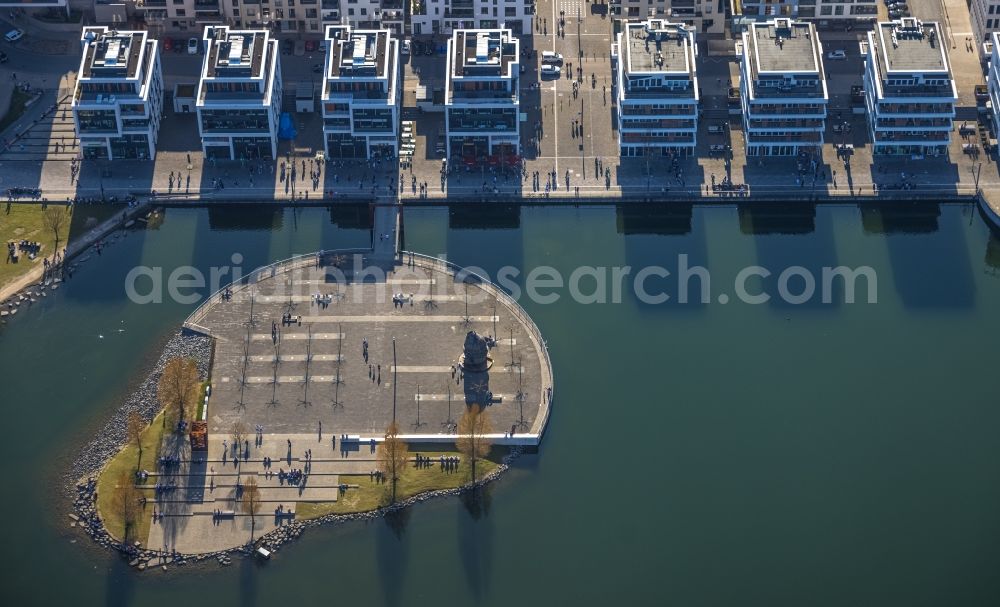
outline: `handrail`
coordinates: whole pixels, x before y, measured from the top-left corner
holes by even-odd
[[[544,365],[542,372],[542,390],[543,398],[539,405],[540,413],[533,425],[531,433],[539,438],[547,422],[554,389],[554,378],[551,361],[546,343],[540,331],[526,311],[505,291],[488,279],[476,273],[446,260],[414,252],[404,251],[400,253],[404,259],[408,256],[415,262],[419,260],[434,269],[457,275],[461,273],[464,277],[470,277],[482,288],[494,296],[497,301],[505,305],[511,312],[528,330]]]

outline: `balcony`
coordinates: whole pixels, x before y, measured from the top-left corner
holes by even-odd
[[[137,0],[136,4],[136,8],[140,10],[145,10],[154,9],[158,8],[165,9],[167,5],[167,0]]]
[[[874,139],[876,143],[884,143],[888,142],[897,143],[905,142],[926,143],[944,143],[950,141],[951,131],[945,131],[907,132],[885,131],[876,131]]]
[[[696,106],[677,105],[666,109],[662,108],[654,108],[647,105],[630,105],[626,104],[621,106],[620,113],[623,116],[696,116]]]
[[[766,107],[756,104],[749,104],[749,114],[751,117],[758,116],[781,116],[785,115],[798,116],[810,115],[820,118],[824,118],[827,114],[825,105],[821,106],[798,106],[794,105]]]
[[[623,120],[620,126],[620,130],[664,130],[668,129],[683,130],[692,130],[696,128],[696,123],[694,120],[672,119],[665,119],[661,120]]]
[[[800,132],[802,133],[786,134],[748,133],[746,138],[747,144],[770,143],[801,143],[805,142],[812,143],[820,143],[822,140],[822,133],[812,131]]]
[[[822,129],[826,127],[823,119],[803,120],[757,120],[751,119],[747,121],[749,129],[771,130],[794,129]]]

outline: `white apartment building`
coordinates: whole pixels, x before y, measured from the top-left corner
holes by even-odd
[[[394,157],[398,146],[398,109],[400,98],[399,42],[388,29],[372,30],[354,29],[350,26],[326,26],[326,42],[327,48],[322,95],[324,142],[327,158],[351,158]]]
[[[145,31],[116,31],[100,26],[83,28],[81,40],[83,52],[72,103],[74,122],[84,158],[113,160],[130,159],[146,160],[155,158],[156,145],[163,105],[163,80],[157,41],[148,37]]]
[[[273,28],[275,33],[322,34],[323,13],[324,0],[135,0],[137,11],[151,28],[174,32],[200,32],[205,27],[211,25],[228,25],[235,28],[249,29],[258,28]],[[331,3],[336,6],[337,0]]]
[[[696,63],[697,51],[694,28],[657,19],[642,22],[628,22],[612,47],[612,59],[616,77],[615,91],[620,152],[621,157],[676,154],[687,155],[693,153],[696,143],[699,95]]]
[[[346,24],[356,29],[388,29],[397,36],[402,36],[404,32],[404,3],[410,0],[321,0],[321,14],[323,25],[331,25]]]
[[[817,153],[824,140],[825,121],[829,99],[822,59],[822,46],[812,23],[781,18],[766,22],[751,23],[742,35],[741,79],[740,88],[747,156],[770,155],[794,155],[802,152]]]
[[[282,97],[282,83],[278,44],[267,30],[231,30],[226,26],[210,26],[205,28],[203,39],[205,51],[196,99],[196,107],[203,152],[206,158],[235,160],[263,158],[272,159],[277,156],[277,137]]]
[[[691,27],[699,34],[720,34],[724,32],[726,19],[726,6],[730,0],[609,0],[610,14],[630,19],[664,19],[674,23],[682,23]],[[567,21],[578,15],[566,13]],[[585,4],[580,4],[580,10],[587,10]]]
[[[508,29],[515,35],[528,34],[532,32],[535,9],[535,0],[413,0],[410,15],[413,35],[450,34],[459,29]]]
[[[881,22],[868,35],[864,81],[869,127],[874,154],[938,155],[946,153],[950,142],[957,99],[957,90],[951,72],[945,43],[937,23],[923,23],[913,17],[891,22]]]
[[[992,33],[1000,31],[1000,0],[971,0],[969,6],[972,29],[978,46],[989,39]]]
[[[460,160],[467,164],[479,164],[485,161],[491,164],[508,164],[518,159],[520,152],[519,127],[520,123],[519,86],[519,42],[509,29],[461,29],[455,31],[448,41],[445,91],[446,149],[449,162]]]
[[[796,19],[817,19],[821,22],[851,19],[856,20],[873,20],[877,18],[878,0],[732,0],[732,14],[753,18],[765,18],[786,17]]]
[[[991,107],[994,130],[994,134],[1000,133],[1000,33],[994,32],[990,35],[992,43],[992,54],[990,59],[987,77],[987,82],[988,92],[991,103]]]

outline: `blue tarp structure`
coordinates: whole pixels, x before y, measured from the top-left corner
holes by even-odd
[[[289,113],[282,113],[280,117],[278,133],[278,138],[285,140],[293,140],[298,135],[294,125],[292,117]]]

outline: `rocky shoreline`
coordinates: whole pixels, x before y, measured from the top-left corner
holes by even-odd
[[[130,411],[136,411],[149,423],[159,411],[157,396],[157,383],[167,361],[175,357],[188,357],[195,360],[202,376],[207,376],[212,353],[212,338],[179,332],[170,338],[156,364],[144,381],[125,401],[94,439],[83,449],[72,466],[72,478],[77,479],[72,503],[71,526],[80,528],[99,546],[119,553],[130,560],[129,564],[139,570],[160,566],[166,570],[169,564],[178,566],[214,560],[223,566],[231,564],[234,556],[250,556],[258,546],[275,553],[285,544],[301,536],[305,529],[321,525],[373,520],[430,499],[458,495],[483,487],[500,477],[521,452],[519,448],[512,448],[497,468],[476,482],[461,487],[427,492],[389,506],[366,512],[349,514],[332,514],[304,521],[293,521],[257,538],[254,543],[209,553],[189,554],[146,549],[140,545],[124,544],[113,538],[104,526],[97,509],[97,475],[103,467],[125,444],[125,420]]]
[[[147,423],[151,422],[160,409],[157,397],[157,386],[164,367],[169,360],[176,357],[190,358],[195,360],[201,377],[207,377],[212,353],[212,339],[208,337],[178,332],[168,340],[156,364],[142,383],[123,403],[90,443],[83,448],[73,463],[70,472],[72,479],[80,479],[91,476],[96,476],[103,467],[126,443],[126,421],[128,414],[134,411],[138,412]]]
[[[168,565],[181,566],[215,560],[221,566],[229,566],[235,556],[251,557],[258,547],[262,547],[274,553],[286,544],[300,537],[307,528],[323,525],[374,520],[430,499],[458,495],[481,488],[497,479],[509,469],[509,464],[521,454],[520,448],[515,447],[504,457],[502,462],[497,468],[474,484],[468,484],[458,488],[426,492],[389,506],[366,512],[349,514],[332,514],[304,521],[293,521],[257,538],[253,543],[209,553],[191,554],[145,549],[138,545],[121,543],[110,536],[97,513],[96,498],[96,478],[92,477],[76,485],[76,497],[73,502],[73,513],[69,515],[73,526],[78,526],[96,543],[106,549],[113,550],[130,559],[129,565],[140,571],[159,566],[166,572]]]

